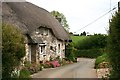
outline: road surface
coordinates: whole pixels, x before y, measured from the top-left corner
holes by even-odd
[[[32,75],[31,74],[32,78],[97,78],[96,71],[94,68],[95,59],[81,58],[80,57],[79,62],[71,64],[69,64],[61,67],[46,69],[44,70],[39,72]]]

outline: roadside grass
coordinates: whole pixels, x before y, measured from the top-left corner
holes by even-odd
[[[107,53],[102,53],[104,54],[96,58],[95,65],[95,67],[96,69],[101,68],[102,63],[101,65],[101,63],[107,62],[108,64],[109,61]],[[109,67],[109,65],[105,65],[107,66],[103,66],[105,67]]]

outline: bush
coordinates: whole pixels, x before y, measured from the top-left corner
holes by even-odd
[[[55,60],[57,60],[60,65],[62,65],[62,58],[61,60],[60,56],[57,56]]]
[[[108,51],[109,55],[110,63],[112,67],[112,70],[110,78],[118,78],[119,80],[120,74],[120,12],[116,12],[114,16],[112,18],[110,23],[108,24],[110,24],[109,28],[110,30],[109,31],[108,46]]]
[[[24,68],[28,69],[30,73],[30,74],[37,73],[37,72],[42,70],[42,65],[34,63],[30,63],[29,61],[25,61],[24,64]]]
[[[99,34],[95,34],[93,35],[88,37],[81,41],[80,39],[78,42],[79,43],[75,45],[75,49],[76,47],[78,49],[77,53],[77,57],[81,57],[94,58],[98,58],[96,57],[101,56],[105,51],[106,53],[105,49],[107,45],[107,36],[105,35]]]
[[[108,54],[106,53],[102,53],[104,54],[96,58],[95,64],[95,68],[100,68],[100,64],[104,62],[109,62],[108,58]],[[110,66],[105,66],[108,67]]]
[[[92,58],[97,58],[97,57],[102,55],[104,51],[104,49],[89,49],[87,50],[79,50],[77,53],[77,57],[81,57]]]
[[[81,41],[81,39],[75,47],[80,50],[82,50],[85,49],[83,50],[89,49],[93,49],[97,48],[97,49],[106,47],[107,43],[107,36],[106,35],[98,34],[94,34],[93,36],[89,36],[89,37]]]
[[[66,47],[65,53],[65,57],[69,59],[67,60],[74,61],[76,62],[76,57],[77,49],[75,49],[73,43],[69,43]]]
[[[24,41],[24,36],[22,35],[20,30],[19,30],[15,27],[11,25],[3,24],[2,27],[2,32],[3,30],[2,35],[2,78],[10,78],[11,76],[12,71],[14,71],[16,67],[18,67],[20,63],[22,57],[23,58],[25,56],[25,52]]]
[[[22,69],[20,72],[20,76],[18,77],[23,78],[30,78],[30,73],[28,69],[26,68]]]
[[[58,67],[60,67],[60,65],[58,61],[56,60],[54,61],[52,61],[51,64],[53,68]]]
[[[60,65],[58,60],[53,60],[55,61],[48,61],[42,64],[43,67],[46,68],[53,68],[61,66]]]
[[[41,65],[45,68],[51,68],[52,67],[51,62],[48,61],[44,63]]]

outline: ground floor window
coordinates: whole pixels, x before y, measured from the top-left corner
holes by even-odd
[[[41,61],[45,60],[46,56],[46,45],[42,44],[39,44],[39,60]]]
[[[60,44],[58,44],[58,53],[60,53]]]

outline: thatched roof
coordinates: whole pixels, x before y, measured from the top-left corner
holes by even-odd
[[[3,19],[2,17],[3,21],[3,22],[13,24],[20,28],[23,32],[23,33],[28,34],[29,34],[36,29],[41,26],[44,26],[51,29],[57,39],[64,40],[70,40],[69,34],[66,32],[62,26],[50,13],[44,9],[37,6],[31,3],[27,2],[4,2],[2,5]]]

